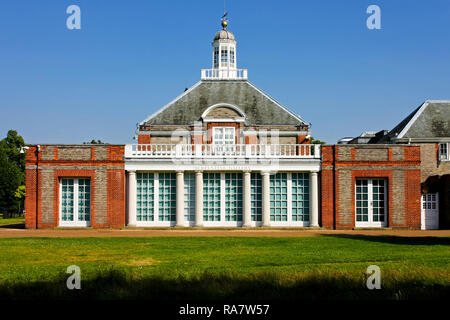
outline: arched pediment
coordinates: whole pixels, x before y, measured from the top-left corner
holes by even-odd
[[[245,120],[246,114],[238,107],[234,105],[225,103],[220,103],[209,107],[204,111],[201,117],[203,120],[207,119],[234,119]]]

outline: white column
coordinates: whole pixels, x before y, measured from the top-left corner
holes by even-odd
[[[136,214],[137,194],[137,189],[136,172],[134,171],[129,171],[128,174],[128,226],[136,226]]]
[[[318,192],[318,173],[316,172],[311,172],[310,177],[310,210],[311,214],[310,221],[310,226],[313,227],[319,227],[319,213]]]
[[[270,225],[270,173],[268,172],[261,172],[262,178],[262,226],[265,227],[269,227]]]
[[[176,226],[179,227],[183,227],[185,226],[184,211],[184,172],[182,171],[177,171],[176,174]]]
[[[196,196],[195,197],[196,201],[195,208],[195,226],[198,227],[203,227],[203,172],[201,171],[196,171],[196,179],[195,192]]]
[[[250,227],[251,225],[251,172],[247,171],[245,171],[243,175],[244,175],[243,184],[243,227]]]

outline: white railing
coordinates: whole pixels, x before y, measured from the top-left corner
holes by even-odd
[[[202,69],[201,72],[201,80],[247,80],[248,78],[248,70],[246,69]]]
[[[125,158],[134,159],[142,159],[157,158],[161,159],[186,158],[239,158],[243,159],[247,158],[298,159],[320,159],[320,145],[298,144],[285,144],[271,145],[249,144],[222,145],[206,144],[131,144],[125,146]]]

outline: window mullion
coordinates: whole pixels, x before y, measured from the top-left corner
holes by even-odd
[[[74,197],[74,223],[77,224],[79,220],[79,179],[74,179],[74,193],[73,191]]]
[[[220,221],[226,221],[225,218],[225,192],[225,173],[221,173],[220,176],[220,217],[221,217]]]
[[[289,224],[292,222],[292,173],[288,173],[287,176],[287,220]]]
[[[373,222],[373,180],[369,178],[368,183],[368,221],[371,225]]]
[[[159,173],[155,173],[154,178],[154,221],[160,221],[159,214]]]

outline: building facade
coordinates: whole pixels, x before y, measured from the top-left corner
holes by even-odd
[[[26,157],[27,196],[26,201],[26,224],[27,228],[82,227],[106,228],[137,227],[234,227],[361,228],[420,228],[422,221],[421,212],[422,150],[420,145],[385,144],[325,146],[310,144],[310,124],[249,82],[247,69],[237,69],[237,44],[234,36],[227,28],[228,22],[223,20],[221,29],[215,36],[212,45],[212,68],[201,70],[201,80],[195,85],[154,114],[139,123],[137,130],[137,144],[121,145],[51,145],[29,146]]]

